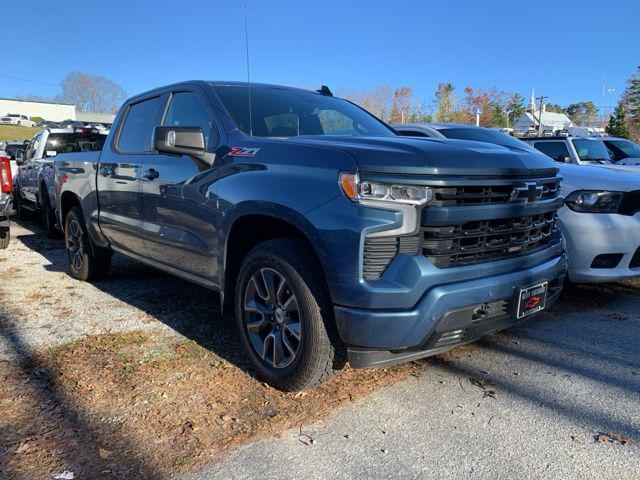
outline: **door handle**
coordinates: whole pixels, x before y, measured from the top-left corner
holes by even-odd
[[[153,180],[157,179],[160,175],[158,171],[153,168],[149,168],[142,176],[148,180]]]

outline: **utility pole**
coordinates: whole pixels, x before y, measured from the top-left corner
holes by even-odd
[[[539,101],[539,106],[538,127],[538,136],[541,136],[542,132],[542,117],[544,101],[549,98],[547,97],[549,96],[540,96],[535,99]]]

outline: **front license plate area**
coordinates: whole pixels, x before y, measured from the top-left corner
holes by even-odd
[[[537,284],[520,290],[518,300],[517,318],[520,319],[540,311],[544,309],[546,305],[546,300],[548,288],[548,282]]]

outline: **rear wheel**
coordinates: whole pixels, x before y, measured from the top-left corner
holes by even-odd
[[[344,367],[344,350],[337,337],[333,320],[332,307],[320,276],[321,268],[312,261],[304,243],[296,239],[276,239],[257,245],[247,256],[240,267],[235,296],[237,325],[245,348],[252,363],[262,378],[275,387],[289,392],[311,387],[329,379],[336,369]]]
[[[55,215],[54,211],[49,202],[48,195],[44,194],[42,196],[41,222],[44,229],[48,238],[57,238],[60,236],[60,232],[56,227]]]
[[[14,187],[13,202],[13,207],[16,212],[16,215],[19,220],[25,220],[29,217],[29,212],[24,208],[20,194],[16,189],[20,187]]]
[[[10,229],[6,228],[8,229],[0,230],[0,249],[6,249],[8,246],[10,242]]]
[[[64,233],[65,239],[65,248],[67,253],[69,264],[69,271],[74,278],[84,281],[90,281],[97,280],[107,275],[111,262],[111,256],[110,252],[101,252],[100,256],[95,256],[80,207],[73,207],[66,216]]]

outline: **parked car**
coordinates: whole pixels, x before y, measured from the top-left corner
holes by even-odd
[[[397,136],[391,128],[351,102],[333,97],[325,86],[317,92],[288,87],[228,82],[188,82],[155,89],[125,101],[102,152],[57,155],[55,165],[57,217],[64,230],[70,275],[81,280],[92,280],[106,275],[114,251],[220,292],[224,310],[235,307],[237,327],[246,353],[259,375],[279,389],[294,390],[318,384],[343,365],[345,352],[353,368],[389,365],[437,353],[523,321],[553,303],[560,292],[567,267],[555,213],[562,205],[556,166],[540,155],[495,148],[478,148],[479,143],[409,139]]]
[[[0,124],[16,125],[19,126],[31,127],[35,126],[35,122],[31,121],[28,115],[8,113],[0,118]]]
[[[612,161],[619,165],[640,165],[640,145],[626,139],[613,137],[603,137],[602,140],[609,151]]]
[[[53,175],[53,159],[58,153],[96,151],[101,149],[106,137],[100,131],[89,129],[46,129],[37,133],[29,143],[24,152],[24,156],[18,160],[18,170],[13,180],[14,190],[14,205],[19,217],[24,218],[27,212],[39,212],[48,235],[52,237],[58,235],[52,203],[55,198]]]
[[[12,178],[10,161],[8,156],[5,151],[0,150],[0,249],[6,249],[10,241],[10,215],[12,212]]]
[[[557,162],[566,163],[572,163],[578,165],[601,165],[607,168],[636,173],[640,173],[640,166],[636,165],[623,164],[619,162],[614,162],[612,156],[604,142],[602,137],[580,137],[562,136],[560,137],[542,137],[524,138],[523,140],[538,150],[542,152]]]
[[[626,172],[619,172],[599,166],[585,166],[557,163],[562,177],[561,190],[565,198],[565,206],[559,212],[559,223],[566,241],[569,258],[569,280],[576,282],[610,282],[640,276],[640,176]],[[415,136],[421,134],[434,138],[467,139],[499,145],[514,151],[536,152],[531,146],[524,142],[494,130],[465,125],[447,124],[394,125],[399,134]]]

